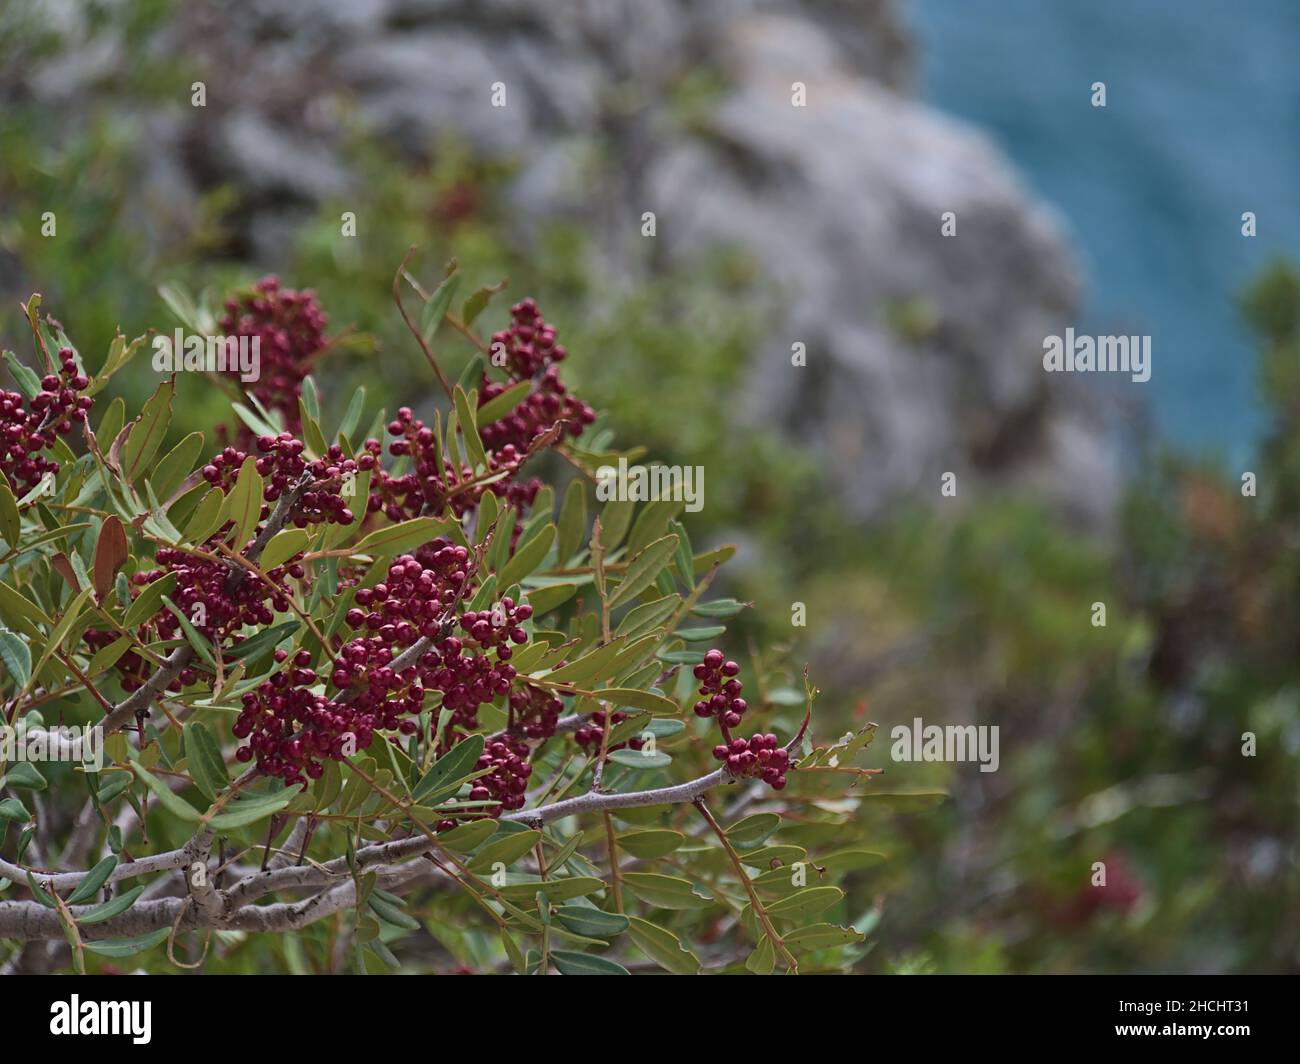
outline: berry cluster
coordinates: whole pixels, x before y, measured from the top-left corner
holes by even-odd
[[[738,726],[747,708],[746,702],[740,695],[743,684],[736,678],[740,670],[736,662],[725,659],[721,650],[713,649],[706,653],[703,662],[693,668],[694,676],[701,681],[699,693],[705,697],[695,703],[694,713],[701,718],[717,717],[726,737],[729,729]]]
[[[298,404],[304,379],[310,371],[313,361],[327,345],[325,334],[327,319],[311,290],[296,291],[281,288],[278,278],[269,274],[254,285],[251,291],[227,300],[219,325],[225,336],[258,338],[261,376],[249,389],[263,405],[282,414],[288,427],[297,432],[301,427]]]
[[[526,685],[511,691],[508,702],[511,722],[510,731],[520,733],[532,740],[543,740],[554,736],[560,715],[564,707],[560,699],[537,687]]]
[[[415,418],[410,408],[402,407],[387,428],[394,440],[389,446],[389,453],[396,457],[410,456],[411,470],[400,477],[382,471],[368,502],[371,513],[381,511],[391,520],[400,521],[423,514],[440,514],[448,505],[457,519],[476,507],[488,485],[468,486],[474,477],[474,470],[468,465],[454,466],[444,455],[439,463],[440,448],[435,443],[434,430]],[[540,489],[540,480],[517,482],[513,480],[526,455],[510,444],[488,455],[488,476],[504,473],[505,478],[490,485],[494,492],[521,513],[531,505]],[[379,442],[367,440],[367,449]]]
[[[376,459],[373,453],[363,453],[358,459],[346,458],[339,444],[331,446],[325,457],[309,461],[302,456],[306,445],[286,431],[276,436],[264,435],[257,438],[255,468],[266,482],[261,520],[268,518],[271,504],[306,472],[310,472],[314,482],[298,499],[289,515],[289,521],[299,528],[315,523],[350,524],[355,518],[341,490],[348,476],[375,467]],[[233,487],[241,467],[248,456],[245,451],[229,445],[202,468],[202,475],[209,483],[227,492]]]
[[[275,674],[242,697],[243,708],[232,729],[235,738],[250,741],[236,751],[236,759],[244,764],[256,758],[263,773],[282,778],[289,785],[304,783],[303,774],[315,780],[323,774],[322,758],[341,759],[345,754],[349,735],[355,739],[356,749],[370,746],[373,722],[359,718],[345,705],[338,705],[311,690],[317,683],[317,673],[311,666],[312,654],[301,649],[294,657],[291,667]],[[282,664],[287,660],[287,652],[277,649],[275,659]]]
[[[738,680],[739,665],[715,648],[706,653],[702,662],[693,669],[694,676],[701,681],[699,692],[702,697],[693,708],[699,718],[717,718],[724,742],[713,748],[713,759],[723,762],[732,776],[760,778],[777,790],[785,788],[789,759],[788,751],[781,747],[775,734],[756,733],[750,738],[732,737],[731,730],[739,725],[748,707],[741,695],[743,684]]]
[[[575,731],[575,741],[589,757],[598,753],[602,742],[607,719],[612,728],[628,718],[629,714],[617,710],[609,716],[603,711],[596,711],[591,714],[587,721]],[[609,746],[607,752],[627,747],[636,750],[641,750],[644,744],[640,738],[633,738],[626,742]]]
[[[89,379],[78,370],[73,350],[65,347],[58,352],[62,368],[59,373],[46,375],[40,382],[40,391],[30,400],[30,409],[26,408],[22,393],[0,391],[0,468],[19,498],[34,488],[46,474],[58,474],[59,464],[41,455],[42,450],[53,445],[57,436],[70,434],[75,423],[84,422],[93,401],[89,396],[79,396],[89,385]]]
[[[786,785],[786,772],[789,766],[789,754],[779,743],[778,737],[772,733],[756,733],[748,740],[738,737],[732,738],[729,743],[716,745],[713,749],[714,759],[725,763],[731,775],[739,777],[760,777],[775,790],[782,790]]]
[[[597,418],[594,409],[571,394],[560,379],[558,365],[567,355],[566,349],[558,343],[556,329],[544,320],[534,300],[529,298],[511,307],[511,327],[492,335],[493,357],[503,356],[510,380],[503,384],[490,381],[486,375],[482,378],[479,393],[480,406],[495,398],[520,381],[533,380],[534,387],[523,401],[504,417],[480,429],[480,435],[486,447],[497,450],[510,444],[523,451],[536,436],[563,420],[569,435],[576,438]]]
[[[526,798],[527,782],[532,772],[532,766],[529,762],[530,749],[527,743],[504,734],[493,737],[486,745],[476,765],[477,770],[491,769],[487,774],[473,781],[469,799],[473,801],[493,800],[500,803],[498,807],[486,809],[485,816],[498,817],[502,811],[522,808]]]

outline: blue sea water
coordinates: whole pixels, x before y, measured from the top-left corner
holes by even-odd
[[[1146,390],[1160,435],[1186,448],[1239,461],[1249,453],[1263,425],[1255,372],[1255,349],[1237,311],[1242,288],[1273,258],[1284,255],[1300,264],[1300,0],[909,0],[907,14],[920,47],[924,98],[992,134],[1034,190],[1064,217],[1083,259],[1088,285],[1086,331],[1152,334],[1154,371]],[[1259,236],[1241,236],[1241,214],[1256,212]],[[1091,106],[1091,85],[1106,84],[1107,107]]]

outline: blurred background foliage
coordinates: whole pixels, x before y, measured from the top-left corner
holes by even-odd
[[[1095,539],[1073,530],[1032,496],[990,490],[953,508],[907,499],[871,523],[851,519],[802,441],[748,420],[739,401],[752,347],[783,298],[728,248],[653,283],[624,284],[605,275],[573,221],[520,240],[506,195],[510,170],[453,141],[430,146],[428,163],[397,156],[359,124],[347,152],[362,176],[347,201],[287,209],[279,253],[253,259],[232,235],[249,190],[218,183],[206,191],[200,215],[174,227],[129,194],[150,144],[129,103],[186,90],[190,79],[175,60],[142,49],[132,77],[74,120],[34,100],[8,99],[0,114],[0,342],[26,355],[31,346],[17,302],[35,290],[94,364],[114,333],[176,327],[157,286],[177,281],[214,299],[268,271],[318,292],[340,341],[320,379],[329,422],[363,386],[369,410],[431,402],[427,368],[392,307],[392,275],[410,246],[419,247],[412,269],[427,282],[454,256],[465,271],[462,293],[509,278],[505,299],[534,294],[573,355],[565,373],[627,445],[647,444],[654,459],[706,467],[708,506],[685,519],[697,547],[730,540],[742,548],[721,592],[754,602],[733,630],[739,655],[767,645],[793,679],[807,659],[823,692],[816,729],[827,738],[866,718],[882,725],[872,752],[892,785],[948,788],[946,804],[909,815],[869,808],[843,843],[887,851],[891,861],[848,877],[847,915],[880,908],[863,972],[1148,971],[1295,971],[1300,969],[1300,577],[1296,555],[1300,490],[1300,274],[1279,262],[1243,295],[1242,312],[1258,336],[1260,389],[1272,423],[1252,465],[1258,495],[1243,496],[1242,473],[1149,443],[1129,449],[1128,484],[1113,534]],[[1001,768],[890,762],[888,728],[913,719],[999,725]],[[0,20],[0,53],[37,62],[60,42],[16,5]],[[181,381],[175,433],[227,420],[226,401],[200,381]],[[128,40],[143,40],[170,12],[163,0],[113,5]],[[453,377],[470,351],[446,330],[436,344]],[[137,405],[157,382],[138,372],[115,386]],[[344,209],[364,220],[355,240],[338,237]],[[41,212],[53,208],[63,239],[41,236]],[[292,969],[294,942],[266,942]],[[793,602],[807,604],[808,627],[791,627]],[[1107,886],[1089,886],[1095,861],[1107,863]],[[1089,623],[1095,602],[1107,605],[1105,628]],[[1244,734],[1254,734],[1254,756],[1243,756]],[[495,328],[500,301],[483,320]]]

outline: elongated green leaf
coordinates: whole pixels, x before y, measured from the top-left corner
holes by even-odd
[[[33,675],[39,675],[43,667],[61,645],[93,592],[93,588],[87,587],[71,601],[51,633],[50,638],[32,671]]]
[[[690,975],[698,974],[701,967],[699,959],[681,944],[680,940],[671,931],[638,917],[631,917],[629,934],[636,947],[658,965],[673,974]]]
[[[542,531],[526,542],[522,543],[520,547],[499,572],[498,587],[504,590],[528,576],[540,565],[548,553],[556,535],[556,527],[552,524],[547,524]]]
[[[529,589],[526,593],[527,601],[533,607],[535,617],[542,617],[574,596],[577,590],[576,584],[564,583]]]
[[[418,517],[413,519],[373,531],[363,538],[351,551],[355,554],[383,555],[398,554],[422,546],[438,536],[445,534],[449,526],[447,522],[431,517]]]
[[[293,528],[280,530],[266,545],[259,560],[260,567],[268,571],[277,567],[305,549],[310,539],[310,534],[304,529]]]
[[[93,924],[103,922],[128,911],[145,891],[147,885],[141,885],[131,889],[88,911],[77,916],[75,921],[79,924]]]
[[[10,487],[7,483],[0,483],[0,536],[11,550],[20,546],[20,536],[21,520],[15,496]]]
[[[525,380],[512,385],[499,395],[477,408],[475,419],[476,425],[481,428],[506,416],[528,396],[533,386],[532,380]]]
[[[417,802],[438,800],[436,796],[442,796],[452,793],[473,773],[484,746],[483,735],[472,735],[456,745],[435,763],[413,789],[412,795]]]
[[[197,654],[210,665],[215,665],[211,643],[203,634],[198,631],[188,617],[167,595],[162,596],[163,604],[176,618],[180,624],[187,641]]]
[[[65,901],[69,904],[79,904],[84,903],[95,897],[119,862],[117,855],[110,855],[95,865],[86,875]]]
[[[225,660],[230,661],[255,658],[273,649],[279,643],[299,630],[301,622],[295,619],[263,630],[223,652]]]
[[[197,823],[201,818],[201,814],[182,798],[172,792],[165,783],[154,776],[135,759],[131,759],[129,763],[137,775],[154,795],[162,806],[175,816],[188,822]]]
[[[242,551],[259,521],[263,504],[264,480],[255,467],[256,460],[251,455],[246,457],[241,467],[234,486],[227,497],[222,516],[234,524],[234,536],[233,545],[236,550]]]
[[[468,866],[472,872],[491,868],[495,863],[500,862],[507,867],[534,848],[542,832],[533,830],[513,833],[492,840],[475,853]]]
[[[675,552],[677,544],[677,536],[669,535],[657,540],[645,547],[629,564],[623,579],[610,597],[610,607],[614,608],[631,599],[653,583]]]
[[[142,479],[165,437],[172,417],[171,405],[175,390],[174,381],[169,379],[161,384],[146,403],[141,414],[133,423],[122,450],[121,470],[130,482],[134,483]]]
[[[621,914],[607,912],[587,905],[575,904],[558,907],[555,912],[556,919],[566,928],[575,934],[598,939],[611,938],[626,931],[629,926],[629,918]]]
[[[431,341],[447,312],[460,281],[460,274],[452,273],[438,286],[425,304],[421,316],[421,332],[426,342]]]
[[[475,467],[486,467],[487,463],[486,453],[477,430],[474,406],[464,391],[458,386],[454,393],[454,402],[459,426],[470,462]]]
[[[291,787],[282,792],[270,796],[238,800],[227,805],[224,812],[206,818],[209,825],[216,830],[232,830],[253,824],[285,808],[302,792],[298,787]]]
[[[177,582],[177,573],[169,572],[150,583],[136,598],[128,609],[123,620],[123,627],[130,629],[139,626],[163,608],[163,600],[174,588]]]
[[[183,747],[191,775],[199,789],[209,800],[215,800],[218,794],[225,789],[230,781],[219,746],[203,723],[196,721],[185,723],[182,735]]]
[[[114,958],[128,957],[155,947],[165,941],[171,933],[171,927],[165,927],[138,937],[115,940],[83,941],[83,948],[97,954]]]
[[[188,435],[161,459],[147,479],[148,484],[152,487],[158,499],[166,501],[191,472],[204,444],[204,435],[200,432],[193,432]]]
[[[32,662],[30,650],[26,641],[7,628],[0,628],[0,660],[4,664],[6,672],[18,689],[24,689],[30,680]]]
[[[692,885],[688,880],[654,873],[628,872],[624,877],[625,886],[639,899],[655,907],[674,910],[683,910],[701,908],[714,904],[711,900],[695,893]]]
[[[566,950],[552,950],[551,958],[557,970],[564,975],[630,975],[627,969],[615,962],[599,956]]]

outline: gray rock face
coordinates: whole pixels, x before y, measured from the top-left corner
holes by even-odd
[[[643,268],[667,269],[719,243],[743,249],[783,293],[785,312],[757,360],[744,411],[756,423],[777,421],[823,453],[846,500],[869,515],[906,490],[938,496],[940,473],[957,472],[960,500],[986,480],[1032,486],[1091,527],[1104,523],[1117,487],[1113,457],[1084,400],[1042,373],[1042,340],[1073,323],[1080,288],[1075,263],[1053,217],[1028,194],[989,140],[905,96],[912,56],[891,0],[365,0],[255,0],[236,21],[201,3],[186,7],[175,32],[214,69],[240,70],[239,78],[212,81],[199,130],[160,124],[158,179],[169,198],[192,196],[216,175],[254,192],[247,237],[279,233],[287,210],[339,193],[350,181],[331,101],[353,100],[370,123],[413,152],[423,152],[447,131],[520,166],[513,202],[523,227],[559,215],[583,219],[614,278],[633,284]],[[671,113],[670,98],[686,77],[704,72],[718,83],[708,104],[686,122]],[[640,229],[643,211],[657,215],[656,255],[646,256]],[[806,344],[807,366],[790,365],[794,343]],[[940,235],[945,211],[956,216],[956,236]],[[504,84],[508,106],[492,107],[492,86]],[[586,148],[598,140],[607,146],[596,168]],[[67,71],[45,76],[70,93]],[[804,86],[806,106],[794,104],[795,82]]]

